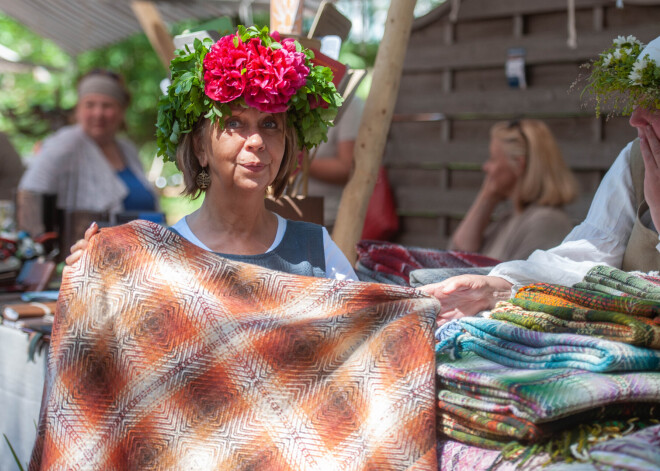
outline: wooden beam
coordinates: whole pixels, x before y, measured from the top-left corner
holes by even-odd
[[[302,14],[304,1],[300,0],[272,0],[270,3],[270,30],[285,34],[302,35]]]
[[[173,40],[161,16],[153,2],[147,1],[132,1],[131,5],[132,9],[145,33],[164,66],[166,70],[169,69],[170,62],[174,57],[174,45]]]
[[[369,200],[374,188],[385,145],[388,132],[392,117],[401,78],[401,72],[411,30],[415,0],[398,0],[390,3],[382,42],[379,47],[374,67],[372,85],[367,99],[355,145],[355,171],[343,192],[333,233],[333,238],[350,262],[354,263],[356,259],[356,244],[360,240]]]
[[[580,49],[571,49],[566,46],[566,36],[563,32],[559,35],[555,32],[546,34],[519,38],[488,38],[488,47],[483,46],[483,39],[468,41],[440,47],[433,41],[437,38],[439,43],[443,37],[433,30],[426,35],[414,35],[410,40],[410,49],[416,53],[407,55],[404,65],[405,73],[418,72],[440,72],[445,68],[460,69],[475,69],[496,66],[504,67],[508,49],[512,47],[521,47],[526,50],[525,65],[546,64],[572,61],[585,62],[595,57],[612,43],[612,39],[619,35],[629,35],[629,26],[614,26],[605,31],[590,34],[580,38]],[[643,42],[648,42],[658,36],[657,24],[647,24],[635,28],[635,36]]]

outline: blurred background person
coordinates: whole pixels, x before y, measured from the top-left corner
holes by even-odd
[[[563,159],[556,141],[548,127],[541,121],[529,119],[499,122],[491,128],[490,156],[483,166],[485,177],[477,197],[452,237],[450,249],[477,252],[502,261],[524,259],[537,249],[547,249],[559,244],[573,227],[572,221],[562,208],[576,198],[578,184]],[[497,208],[506,201],[511,205],[501,217],[492,218],[498,213]]]
[[[0,132],[0,200],[8,200],[13,201],[15,198],[15,193],[24,170],[20,155],[18,153],[11,143],[8,137],[5,133]]]
[[[57,209],[65,211],[87,211],[111,215],[126,211],[154,211],[158,206],[157,195],[146,178],[136,149],[132,142],[117,135],[124,125],[124,115],[130,101],[130,95],[120,76],[108,70],[96,69],[83,76],[78,83],[78,102],[75,109],[76,124],[64,127],[51,136],[44,140],[42,148],[32,161],[20,182],[17,201],[17,218],[19,227],[34,235],[44,232],[44,218],[43,203],[45,195],[54,195]]]
[[[353,169],[354,149],[365,103],[358,96],[353,96],[336,125],[328,129],[328,141],[319,146],[313,159],[310,164],[308,187],[308,196],[322,196],[324,207],[324,224],[331,233],[335,223],[343,189],[349,178]]]

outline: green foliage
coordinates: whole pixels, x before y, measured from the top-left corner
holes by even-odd
[[[647,54],[641,55],[644,45],[633,36],[624,37],[620,36],[614,40],[612,47],[602,53],[592,65],[592,71],[585,90],[596,95],[596,112],[599,113],[602,105],[608,102],[612,103],[614,111],[619,111],[623,114],[630,114],[636,106],[654,109],[660,109],[660,64],[656,64]]]
[[[20,471],[24,471],[25,468],[22,465],[17,455],[6,434],[2,433],[13,457],[17,465],[17,466]]]
[[[191,132],[202,116],[222,126],[224,117],[231,116],[230,104],[217,102],[206,95],[205,91],[203,62],[214,42],[207,37],[202,41],[195,39],[192,49],[188,46],[175,52],[175,57],[170,64],[171,78],[172,82],[166,94],[160,98],[156,129],[158,153],[168,160],[174,161],[177,147],[183,134]],[[305,84],[289,99],[287,115],[288,123],[296,129],[300,146],[306,148],[310,148],[327,139],[327,129],[335,115],[342,100],[331,81],[332,73],[328,67],[312,66],[313,52],[304,48],[296,41],[296,51],[305,53],[306,59],[305,64],[310,69]],[[259,39],[262,45],[271,49],[281,49],[281,44],[272,38],[267,27],[263,28],[238,26],[237,36],[233,38],[234,48],[253,39]],[[323,102],[323,106],[312,108],[309,101],[312,96]],[[231,102],[245,107],[243,97],[239,96]]]
[[[37,35],[21,24],[6,16],[0,14],[0,44],[13,50],[19,54],[23,63],[38,64],[42,66],[33,72],[29,70],[24,73],[0,73],[0,129],[8,132],[14,145],[24,154],[28,152],[36,140],[52,131],[51,123],[58,123],[66,120],[66,114],[62,111],[64,107],[71,107],[75,99],[74,95],[66,92],[66,85],[74,75],[73,63],[71,58],[57,47],[53,42]]]

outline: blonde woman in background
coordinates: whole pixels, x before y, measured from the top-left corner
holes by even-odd
[[[574,225],[562,207],[575,199],[577,185],[575,179],[563,159],[557,143],[548,127],[541,121],[528,119],[506,122],[498,122],[491,128],[490,157],[482,167],[486,175],[477,197],[452,237],[451,249],[480,253],[504,261],[509,260],[524,259],[537,249],[548,249],[560,243]],[[511,205],[504,215],[493,220],[497,208],[507,200]]]

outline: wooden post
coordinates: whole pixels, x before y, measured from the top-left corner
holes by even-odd
[[[132,9],[152,46],[158,55],[166,70],[169,70],[170,61],[174,58],[174,43],[172,38],[168,31],[164,22],[153,2],[149,1],[133,1],[131,4]]]
[[[270,31],[277,31],[282,34],[302,35],[302,15],[304,0],[271,0],[270,5]]]
[[[383,38],[380,44],[375,63],[371,88],[365,106],[355,146],[355,172],[343,191],[333,235],[333,239],[351,263],[355,263],[356,255],[355,247],[360,238],[370,197],[373,190],[381,162],[399,88],[401,73],[414,15],[415,0],[398,0],[390,3]]]

